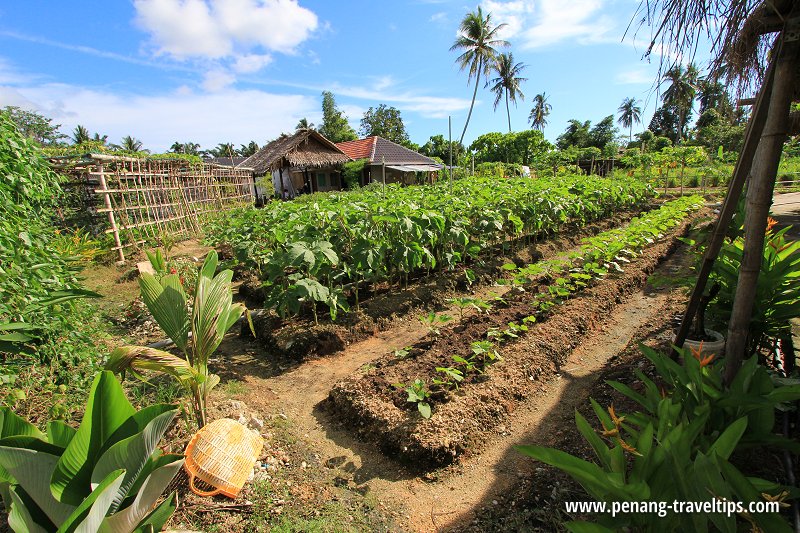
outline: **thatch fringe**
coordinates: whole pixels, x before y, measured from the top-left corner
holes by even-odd
[[[340,165],[350,160],[348,156],[326,138],[314,130],[310,129],[301,129],[291,135],[283,135],[267,144],[257,152],[242,162],[241,166],[250,167],[254,169],[256,175],[264,175],[288,163],[291,167],[308,168],[316,168]]]
[[[629,27],[636,25],[637,31],[646,25],[652,28],[650,43],[644,56],[649,57],[654,51],[661,54],[661,73],[665,72],[678,63],[686,63],[693,60],[700,40],[707,39],[712,43],[712,59],[708,69],[713,78],[724,79],[737,88],[740,94],[759,86],[765,70],[767,52],[772,46],[774,38],[770,33],[780,31],[793,7],[793,0],[642,0],[636,14]]]

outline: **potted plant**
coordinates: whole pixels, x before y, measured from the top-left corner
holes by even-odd
[[[681,348],[690,348],[695,353],[709,355],[720,356],[724,352],[725,344],[725,339],[723,333],[705,327],[705,313],[710,302],[716,297],[720,290],[720,285],[716,282],[711,288],[708,293],[701,298],[697,313],[694,318],[692,327],[684,343]]]

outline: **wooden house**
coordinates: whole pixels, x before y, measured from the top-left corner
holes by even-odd
[[[301,129],[290,135],[284,135],[272,141],[242,162],[240,166],[253,168],[256,177],[259,196],[270,196],[274,193],[280,197],[291,198],[302,193],[337,190],[342,189],[341,165],[351,159],[333,143],[313,129]]]

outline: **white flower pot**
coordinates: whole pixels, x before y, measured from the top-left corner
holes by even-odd
[[[717,358],[724,353],[725,341],[723,334],[713,330],[705,329],[706,334],[714,338],[714,341],[702,341],[702,356],[713,355]],[[683,346],[696,352],[700,348],[701,342],[687,338]]]

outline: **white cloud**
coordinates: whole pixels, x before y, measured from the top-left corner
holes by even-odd
[[[523,48],[530,49],[543,47],[568,40],[582,44],[607,41],[608,35],[615,26],[611,17],[601,14],[608,0],[514,0],[510,1],[494,0],[486,0],[481,4],[484,11],[492,13],[493,22],[497,24],[504,23],[509,25],[501,30],[500,37],[507,39],[515,38],[520,41]]]
[[[439,23],[443,24],[447,22],[448,18],[448,16],[446,12],[437,12],[430,17],[429,22],[438,23]]]
[[[184,86],[170,93],[153,95],[119,94],[108,91],[56,83],[42,85],[19,87],[0,86],[0,106],[13,105],[14,98],[30,104],[26,108],[35,109],[63,125],[62,131],[69,132],[78,124],[86,126],[90,131],[108,135],[113,142],[129,134],[143,141],[145,147],[156,152],[166,151],[175,141],[193,141],[208,149],[221,142],[232,142],[239,145],[255,139],[260,145],[286,131],[292,131],[299,118],[306,117],[314,123],[320,120],[319,97],[276,94],[258,90],[238,90],[230,88],[208,94],[197,93]]]
[[[499,33],[499,36],[504,39],[509,39],[517,36],[534,13],[534,2],[529,0],[503,1],[487,0],[482,3],[482,8],[485,13],[491,13],[492,20],[495,25],[500,24],[507,24]]]
[[[257,72],[270,63],[272,59],[270,55],[252,54],[247,54],[238,57],[233,66],[234,70],[239,73],[252,73]]]
[[[653,84],[656,80],[655,75],[644,68],[637,68],[635,69],[618,72],[615,77],[616,84]]]
[[[277,52],[290,54],[319,27],[318,17],[310,10],[300,6],[296,0],[134,0],[137,25],[150,35],[155,54],[169,56],[181,61],[211,59],[229,64],[236,72],[245,73],[258,71],[270,62],[270,53]]]
[[[222,69],[210,70],[204,76],[202,87],[209,92],[220,92],[233,84],[236,80],[234,76],[229,72]]]

